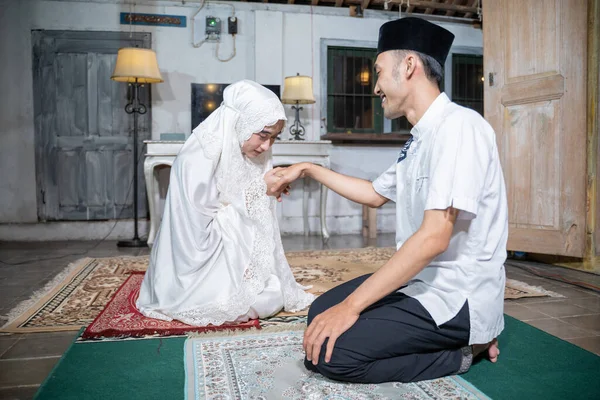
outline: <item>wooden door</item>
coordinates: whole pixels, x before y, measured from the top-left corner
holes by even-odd
[[[115,65],[117,50],[122,47],[150,47],[150,34],[138,33],[132,34],[112,32],[32,31],[36,165],[39,220],[101,220],[133,217],[133,117],[124,111],[129,96],[127,84],[109,80]],[[150,113],[140,116],[138,126],[140,155],[144,139],[150,138]],[[142,163],[138,162],[139,182],[139,211],[143,217],[147,211]],[[150,108],[149,91],[147,86],[140,90],[140,100]]]
[[[485,116],[496,132],[508,193],[509,215],[509,249],[538,253],[582,257],[585,245],[586,181],[586,42],[587,4],[581,0],[496,0],[484,2],[483,13],[485,95]]]

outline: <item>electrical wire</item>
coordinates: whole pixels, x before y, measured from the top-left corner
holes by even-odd
[[[206,36],[205,39],[198,43],[192,43],[193,47],[198,48],[200,48],[203,44],[209,40],[208,36]]]
[[[232,8],[232,13],[231,15],[232,17],[235,16],[235,8],[232,4],[226,3],[221,4],[219,5],[228,6]]]
[[[133,31],[133,27],[132,23],[133,19],[132,15],[134,10],[134,6],[131,2],[130,4],[129,21],[129,38],[132,38]]]
[[[220,41],[218,42],[215,50],[215,55],[218,60],[222,62],[227,62],[234,58],[236,54],[236,41],[235,43],[236,35],[234,34],[232,35],[233,45],[233,50],[231,56],[226,59],[222,59],[220,58],[218,53],[219,51],[219,47]]]
[[[196,12],[192,17],[192,46],[195,48],[199,48],[205,43],[210,40],[209,34],[205,36],[204,40],[198,43],[195,42],[195,19],[197,16],[208,2],[208,0],[203,0],[199,8]],[[232,54],[227,58],[221,59],[219,55],[220,37],[217,41],[217,45],[215,49],[215,56],[219,62],[227,62],[234,58],[236,54],[236,34],[232,34],[233,48]],[[235,7],[231,4],[226,3],[222,5],[231,7],[231,17],[235,17]]]
[[[207,1],[206,0],[202,0],[202,2],[199,8],[196,12],[192,17],[191,19],[192,31],[192,38],[191,43],[193,47],[198,48],[199,48],[207,41],[208,37],[207,37],[202,41],[198,43],[195,42],[195,19],[196,17],[204,7],[205,6]]]
[[[311,78],[315,79],[314,78],[314,24],[313,17],[314,15],[312,3],[310,7],[311,23],[311,38],[310,36],[311,44]],[[311,108],[311,125],[314,121],[315,105]],[[313,138],[314,136],[314,129],[316,128],[313,128]],[[319,128],[320,130],[320,126],[319,124]]]
[[[215,57],[221,62],[227,62],[234,58],[236,54],[236,34],[232,34],[233,48],[233,50],[231,56],[225,59],[221,59],[219,56],[219,47],[220,41],[221,40],[217,41],[217,45],[215,51]],[[234,18],[235,16],[235,9],[233,5],[231,4],[225,3],[227,4],[222,4],[232,8],[231,16],[229,17]]]

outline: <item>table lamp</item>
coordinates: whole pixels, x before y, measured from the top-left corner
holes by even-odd
[[[282,104],[294,104],[291,109],[295,110],[295,121],[293,125],[291,125],[289,130],[294,140],[305,140],[301,137],[305,135],[305,129],[301,124],[299,118],[299,111],[303,109],[299,104],[311,104],[315,103],[313,92],[312,77],[297,75],[296,76],[286,77],[284,83],[284,89],[282,97]]]

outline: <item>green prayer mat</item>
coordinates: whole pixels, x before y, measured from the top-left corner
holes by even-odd
[[[63,356],[33,399],[61,400],[104,399],[116,400],[125,399],[184,399],[184,350],[185,336],[176,338],[148,339],[73,343]]]
[[[184,338],[175,338],[128,340],[109,342],[90,342],[74,343],[61,359],[36,395],[36,399],[184,399]],[[461,376],[493,399],[600,399],[600,357],[506,315],[506,327],[499,339],[501,354],[496,364],[483,360],[472,366],[471,371]]]
[[[579,347],[513,318],[505,315],[505,328],[499,339],[500,356],[497,363],[493,364],[485,359],[474,364],[469,371],[461,376],[493,399],[600,399],[600,357]]]

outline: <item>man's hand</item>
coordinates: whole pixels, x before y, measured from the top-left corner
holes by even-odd
[[[268,186],[268,195],[274,195],[281,192],[293,182],[298,179],[304,177],[305,170],[311,165],[308,163],[298,163],[290,166],[286,168],[281,168],[279,167],[274,169],[268,173],[274,175],[276,179],[272,185]]]
[[[315,317],[304,334],[303,347],[308,361],[312,361],[313,365],[317,365],[321,348],[325,340],[329,338],[326,349],[325,360],[328,363],[331,359],[332,352],[336,341],[341,335],[353,326],[359,317],[359,312],[355,311],[348,303],[343,302],[334,306]]]
[[[285,185],[282,190],[276,191],[271,190],[276,184],[279,188],[278,182],[280,181],[282,176],[280,172],[283,168],[275,168],[265,174],[264,179],[267,186],[267,193],[265,194],[276,197],[279,202],[283,201],[281,197],[282,194],[289,195],[289,191],[290,187],[289,185]]]

